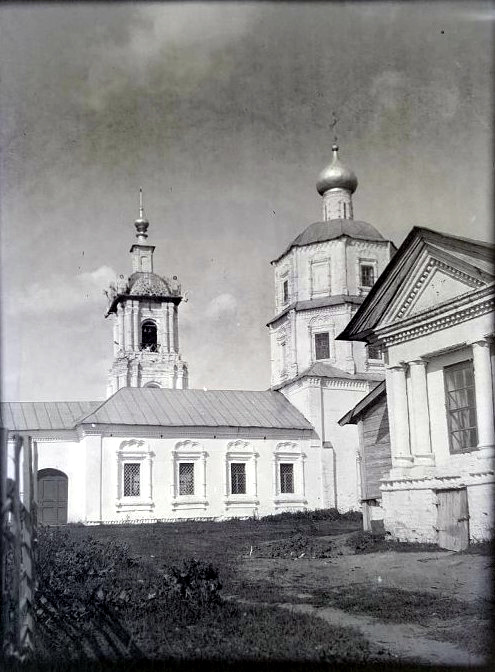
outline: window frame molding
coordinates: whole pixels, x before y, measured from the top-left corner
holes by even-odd
[[[331,293],[331,260],[330,256],[317,256],[309,260],[309,267],[310,291],[310,298],[325,296],[329,296]],[[326,265],[326,288],[317,290],[315,288],[315,280],[313,271],[315,267],[322,267]]]
[[[224,502],[226,510],[238,508],[255,507],[259,506],[258,489],[258,467],[257,465],[259,454],[256,450],[254,445],[247,441],[239,439],[227,444],[224,456]],[[244,463],[246,466],[246,493],[240,494],[233,494],[231,486],[231,463]]]
[[[322,362],[335,362],[336,358],[335,345],[335,325],[326,315],[321,317],[313,318],[310,322],[308,326],[311,348],[311,363]],[[320,333],[328,333],[329,337],[329,358],[316,359],[316,354],[315,335]]]
[[[290,304],[293,291],[291,276],[291,270],[289,266],[285,266],[284,268],[279,271],[276,275],[276,294],[278,309],[282,310],[286,308]],[[284,284],[287,280],[288,299],[286,303],[284,300]]]
[[[360,294],[368,293],[376,282],[378,278],[378,263],[377,259],[367,258],[363,257],[359,257],[357,265],[357,280],[356,285]],[[362,285],[361,278],[361,270],[362,266],[369,266],[373,267],[374,271],[374,280],[372,286]]]
[[[208,454],[202,445],[198,442],[187,439],[182,441],[177,442],[171,452],[172,482],[171,491],[172,489],[172,510],[202,509],[205,510],[208,504],[206,495],[207,491],[207,483],[206,464]],[[193,463],[194,467],[193,476],[194,494],[190,495],[180,495],[179,466],[182,463]]]
[[[442,367],[443,371],[444,396],[445,400],[446,420],[448,437],[449,455],[453,456],[469,454],[479,451],[478,442],[479,444],[478,415],[476,401],[476,382],[474,366],[474,362],[472,358],[468,358],[461,361]],[[470,364],[472,372],[474,397],[474,403],[473,407],[466,407],[474,410],[475,422],[474,428],[476,432],[476,445],[471,447],[460,450],[453,450],[451,418],[451,411],[449,407],[448,397],[447,376],[447,371],[457,368],[461,368],[467,364]]]
[[[287,441],[278,443],[275,448],[273,454],[272,486],[275,509],[291,506],[301,508],[307,506],[305,475],[305,464],[307,456],[297,442]],[[283,463],[293,464],[294,493],[281,493],[280,466]]]
[[[143,440],[134,439],[122,441],[116,451],[117,483],[116,501],[115,503],[117,511],[152,511],[155,505],[153,499],[153,459],[155,455],[151,450],[149,443]],[[140,496],[124,496],[124,464],[136,464],[140,465]]]

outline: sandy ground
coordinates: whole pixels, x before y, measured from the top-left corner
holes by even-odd
[[[315,604],[310,601],[322,591],[354,585],[375,589],[391,587],[414,592],[427,592],[471,603],[492,599],[491,582],[494,560],[488,556],[461,554],[450,552],[419,552],[409,553],[390,551],[359,555],[344,554],[326,559],[293,559],[244,557],[238,568],[240,579],[250,584],[271,585],[275,590],[279,588],[285,600],[277,602],[281,608],[313,614],[332,624],[345,625],[359,629],[376,652],[386,652],[387,657],[406,662],[469,666],[487,663],[486,658],[471,647],[444,639],[442,635],[445,631],[473,627],[473,620],[459,617],[435,619],[435,615],[425,623],[398,623],[382,622],[376,617],[366,614],[348,613],[330,604]],[[488,630],[491,624],[480,617],[478,625]],[[263,600],[263,589],[258,604]]]

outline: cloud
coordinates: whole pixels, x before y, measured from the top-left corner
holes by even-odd
[[[156,70],[166,74],[169,86],[174,82],[180,81],[182,86],[188,82],[191,89],[198,85],[211,67],[211,58],[214,53],[238,39],[249,30],[257,13],[256,7],[204,3],[186,3],[178,5],[174,4],[138,8],[128,27],[127,39],[111,39],[110,33],[102,32],[91,48],[89,68],[86,81],[78,95],[79,100],[85,103],[93,110],[100,111],[106,107],[112,97],[120,94],[132,87],[145,87],[156,84]]]
[[[228,317],[232,317],[237,313],[238,303],[235,297],[229,293],[222,293],[210,301],[207,305],[204,312],[206,317],[210,319],[217,320]]]
[[[375,102],[375,123],[383,123],[384,118],[389,119],[390,115],[396,114],[400,116],[413,114],[422,115],[427,114],[432,118],[440,117],[447,120],[452,118],[456,115],[461,101],[460,90],[453,76],[445,73],[438,69],[433,68],[427,81],[422,83],[400,71],[390,70],[383,71],[372,79],[369,91]]]
[[[112,268],[104,265],[93,271],[81,273],[73,277],[69,277],[61,275],[53,275],[44,283],[37,282],[31,284],[24,290],[11,293],[8,297],[7,310],[10,314],[28,314],[57,313],[69,311],[87,304],[105,304],[103,289],[108,286],[109,282],[115,279],[116,273]]]

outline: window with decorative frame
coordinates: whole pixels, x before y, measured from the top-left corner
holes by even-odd
[[[477,450],[478,438],[475,391],[474,365],[470,359],[444,368],[444,376],[450,452],[454,454],[469,452]]]
[[[125,462],[123,465],[123,497],[139,497],[140,493],[140,464],[133,462]]]
[[[239,439],[227,444],[225,456],[225,503],[227,511],[230,509],[241,508],[255,508],[259,503],[257,495],[257,460],[259,456],[252,443]]]
[[[143,440],[133,440],[122,441],[116,453],[117,463],[117,487],[116,506],[118,511],[124,510],[151,511],[154,506],[153,498],[152,475],[153,460],[154,454],[151,450],[149,444]]]
[[[242,462],[231,462],[230,467],[230,482],[231,486],[230,488],[231,494],[235,495],[246,494],[246,463]]]
[[[194,495],[194,462],[179,462],[178,466],[179,470],[179,495],[183,496],[188,495]]]
[[[282,301],[283,305],[285,305],[289,303],[289,284],[288,279],[284,279],[282,285]]]
[[[383,351],[382,346],[374,344],[369,344],[366,346],[367,356],[368,360],[379,361],[383,361]]]
[[[294,494],[294,463],[289,463],[281,462],[279,465],[280,472],[279,476],[280,480],[280,490],[281,494]]]
[[[206,462],[207,454],[202,445],[196,441],[186,440],[177,443],[172,453],[172,472],[174,476],[172,486],[172,509],[205,509],[207,505],[206,492]]]
[[[273,458],[274,466],[273,476],[274,480],[273,487],[275,508],[288,507],[286,506],[303,507],[308,503],[305,494],[305,460],[306,456],[302,451],[298,443],[289,441],[278,444],[275,448]]]
[[[314,356],[315,360],[330,359],[330,336],[328,330],[323,332],[317,332],[313,334],[314,342]]]
[[[378,268],[376,259],[360,259],[357,268],[357,284],[359,289],[367,293],[373,286],[378,276]]]

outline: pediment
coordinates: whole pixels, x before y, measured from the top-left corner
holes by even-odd
[[[450,302],[468,293],[485,286],[487,283],[480,278],[467,272],[465,268],[461,269],[441,259],[427,255],[403,284],[391,305],[384,315],[383,324],[389,324],[403,320]]]

